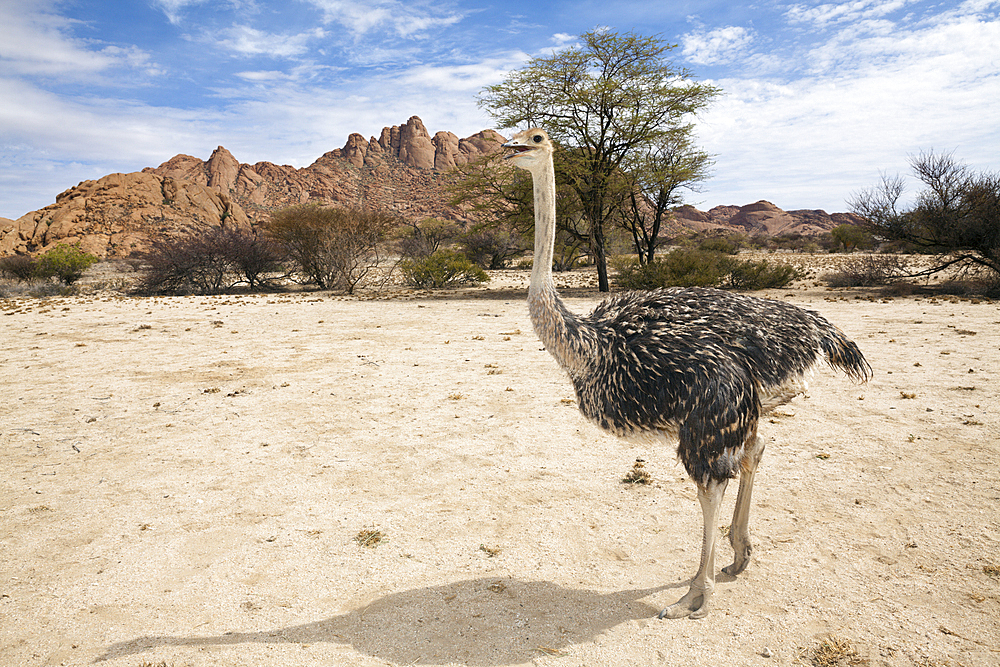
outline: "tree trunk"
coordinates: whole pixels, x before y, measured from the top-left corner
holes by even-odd
[[[610,291],[608,278],[603,224],[599,220],[592,223],[591,230],[591,250],[593,254],[598,276],[598,284],[600,292],[608,292]]]

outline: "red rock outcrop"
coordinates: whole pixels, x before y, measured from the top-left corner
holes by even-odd
[[[403,125],[384,128],[378,140],[351,133],[343,148],[332,150],[304,169],[264,162],[242,164],[221,145],[205,160],[181,153],[158,166],[130,174],[113,174],[96,181],[86,181],[58,195],[55,204],[27,214],[15,221],[0,220],[0,255],[42,251],[59,242],[80,242],[84,249],[102,257],[126,256],[147,246],[151,239],[203,224],[255,224],[267,219],[273,210],[310,201],[392,210],[412,219],[435,217],[463,221],[463,212],[448,204],[448,170],[496,150],[505,138],[489,129],[462,140],[450,132],[438,132],[432,139],[420,118],[413,116]]]
[[[189,155],[177,155],[156,167],[129,174],[112,174],[96,181],[86,181],[60,194],[54,204],[11,221],[0,217],[0,255],[40,252],[59,242],[81,243],[83,249],[103,257],[122,257],[144,248],[154,239],[202,225],[255,224],[265,221],[273,210],[311,201],[391,211],[413,220],[433,217],[465,222],[464,211],[449,205],[448,185],[451,169],[498,150],[505,138],[489,129],[463,139],[443,130],[431,136],[419,117],[413,116],[405,124],[383,128],[378,138],[352,133],[342,148],[331,150],[303,169],[266,162],[245,165],[220,145],[206,161]],[[763,200],[743,207],[717,206],[704,213],[689,205],[677,209],[668,225],[671,234],[683,228],[696,230],[729,229],[749,234],[820,233],[845,222],[858,223],[856,215],[807,210],[786,212]]]
[[[113,256],[123,257],[148,246],[150,241],[163,235],[204,226],[218,226],[226,224],[249,225],[249,220],[240,206],[227,195],[195,182],[151,173],[136,172],[127,174],[111,174],[95,181],[88,180],[58,195],[55,203],[0,226],[0,255],[43,251],[60,243],[79,244],[82,249],[102,257]]]
[[[821,210],[806,210],[784,211],[768,201],[761,201],[740,207],[732,206],[716,206],[705,213],[691,206],[683,206],[673,211],[675,222],[682,227],[696,231],[705,231],[715,229],[745,233],[749,236],[771,236],[794,233],[812,235],[826,232],[841,224],[860,224],[860,217],[850,213],[839,213],[829,214]]]

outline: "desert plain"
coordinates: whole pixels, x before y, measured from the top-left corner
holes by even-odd
[[[705,620],[656,620],[655,614],[685,591],[699,559],[701,517],[694,486],[676,460],[673,445],[634,445],[604,434],[579,415],[570,383],[533,334],[524,302],[527,273],[508,270],[484,287],[437,292],[398,290],[352,298],[325,292],[141,298],[100,291],[65,297],[0,300],[0,666],[62,665],[240,667],[417,665],[688,666],[854,665],[991,667],[1000,664],[999,302],[982,299],[916,295],[890,298],[864,290],[830,290],[813,280],[761,294],[818,311],[855,339],[874,368],[874,379],[862,386],[820,365],[807,393],[762,420],[760,431],[768,446],[756,482],[750,526],[755,546],[750,567],[736,578],[718,572],[733,556],[722,540],[713,610]],[[571,310],[587,313],[599,300],[588,273],[557,277]],[[621,482],[640,458],[652,484]],[[731,483],[723,515],[731,513],[737,485]]]

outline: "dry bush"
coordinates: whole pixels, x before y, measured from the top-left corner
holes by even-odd
[[[868,660],[860,656],[849,640],[836,637],[829,637],[808,651],[803,650],[800,657],[808,664],[814,667],[858,667],[869,664]]]
[[[37,276],[37,268],[35,260],[30,255],[14,255],[0,258],[0,275],[22,282],[29,282]]]
[[[459,226],[453,222],[433,218],[429,218],[419,222],[404,221],[397,234],[397,239],[399,255],[405,259],[422,259],[451,244],[457,239],[461,232]]]
[[[279,256],[276,249],[267,238],[250,229],[231,226],[210,228],[190,232],[171,238],[155,242],[149,250],[139,255],[134,262],[141,275],[137,288],[140,293],[197,294],[218,294],[241,284],[245,284],[252,289],[258,289],[266,285],[265,273],[276,269]]]
[[[464,234],[460,239],[460,244],[465,254],[470,260],[483,269],[496,270],[506,268],[514,257],[521,255],[528,249],[528,245],[523,237],[511,228],[506,229],[498,226],[481,226]]]
[[[381,530],[375,527],[361,529],[353,539],[359,546],[373,549],[383,542],[386,536]]]
[[[324,207],[314,204],[305,204],[275,212],[266,227],[267,233],[283,251],[283,256],[298,269],[308,282],[316,284],[320,289],[337,289],[352,294],[357,287],[365,283],[384,283],[392,272],[384,273],[378,269],[389,262],[389,233],[397,225],[398,219],[391,213],[343,208]]]
[[[831,287],[861,287],[882,286],[892,284],[911,272],[907,262],[902,256],[893,254],[865,254],[852,257],[844,263],[840,271],[823,276],[823,280]]]

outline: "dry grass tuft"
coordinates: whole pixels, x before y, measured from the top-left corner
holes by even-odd
[[[495,557],[501,552],[500,548],[489,547],[484,544],[479,545],[479,550],[485,553],[489,557]]]
[[[373,549],[385,540],[385,535],[381,530],[375,527],[369,527],[361,530],[353,539],[359,546]]]
[[[852,667],[869,664],[868,660],[859,656],[856,650],[849,640],[832,636],[822,641],[818,646],[808,650],[803,649],[799,660],[814,667]]]
[[[644,461],[637,458],[632,468],[621,481],[627,484],[638,484],[647,485],[652,483],[652,478],[648,471],[644,470]]]

